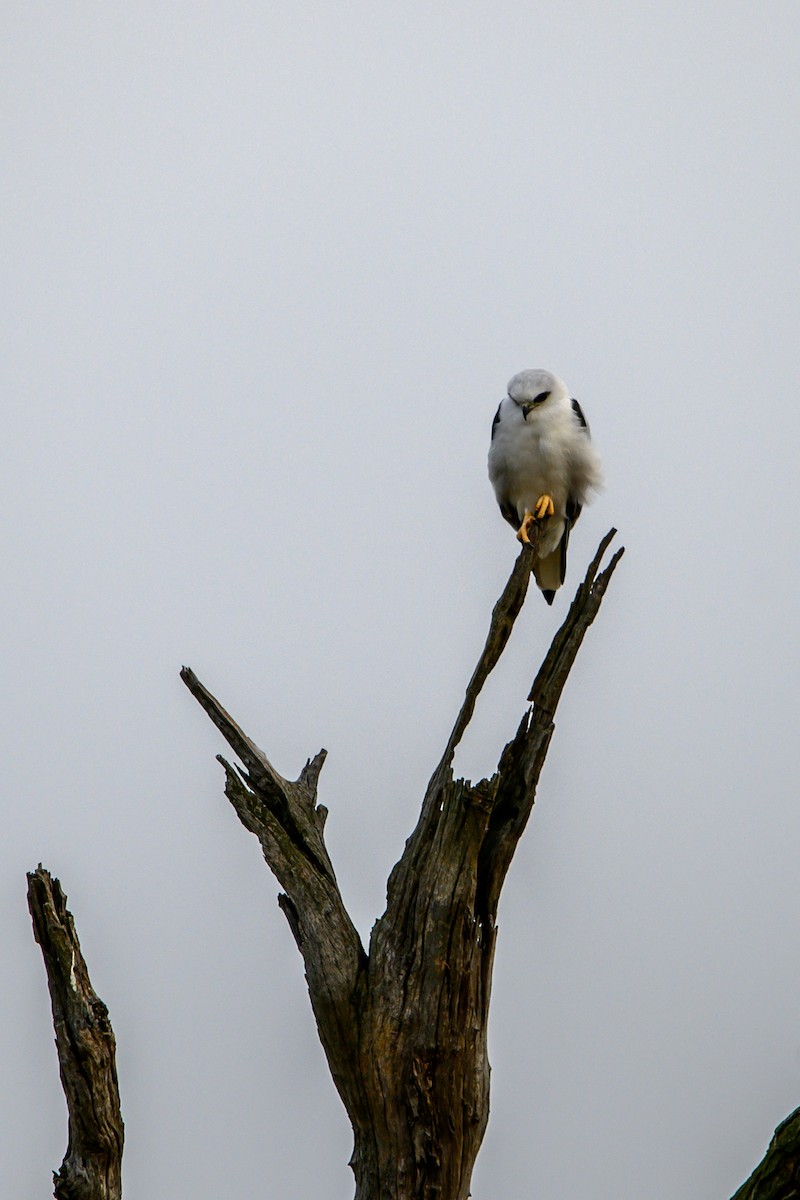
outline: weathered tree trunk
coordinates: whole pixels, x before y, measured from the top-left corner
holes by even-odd
[[[523,549],[493,614],[488,638],[443,756],[428,785],[419,820],[388,882],[386,911],[373,928],[368,956],[344,907],[323,837],[326,810],[315,801],[325,750],[306,763],[296,782],[284,780],[189,669],[181,676],[244,764],[244,771],[225,762],[226,792],[244,825],[259,837],[266,860],[286,891],[278,898],[304,959],[311,1002],[332,1074],[353,1125],[356,1200],[467,1200],[473,1166],[489,1117],[489,1075],[486,1039],[498,896],[513,854],[530,815],[561,692],[586,631],[597,612],[621,549],[602,573],[599,565],[615,531],[605,537],[536,677],[528,699],[532,702],[492,777],[473,784],[452,778],[452,758],[472,715],[477,696],[504,649],[528,588],[533,550]],[[56,1200],[120,1200],[123,1135],[115,1061],[115,1042],[105,1004],[94,994],[62,888],[41,866],[27,876],[29,907],[47,971],[61,1075],[69,1111],[69,1147],[60,1171],[54,1175]],[[731,1200],[798,1200],[800,1196],[800,1108],[777,1127],[766,1157]]]
[[[69,1110],[69,1147],[60,1171],[54,1174],[55,1200],[120,1200],[123,1133],[115,1064],[115,1043],[106,1008],[91,987],[74,926],[61,885],[41,865],[28,875],[28,898],[36,939],[42,947],[52,1002],[61,1075]],[[384,1096],[397,1079],[406,1090],[387,1096],[387,1117],[357,1130],[353,1164],[357,1171],[359,1196],[410,1195],[414,1192],[376,1192],[381,1180],[399,1174],[391,1157],[391,1147],[411,1153],[416,1163],[434,1148],[440,1162],[457,1142],[455,1120],[445,1121],[445,1136],[426,1142],[431,1126],[464,1103],[457,1090],[463,1072],[452,1056],[462,1051],[467,1061],[477,1063],[482,1116],[472,1127],[460,1160],[461,1177],[477,1153],[488,1112],[488,1067],[485,1040],[469,1033],[452,1047],[452,1020],[439,1020],[438,1010],[429,1035],[450,1034],[451,1043],[426,1060],[416,1055],[404,1066],[398,1047],[391,1043],[373,1044],[373,1062],[366,1047],[355,1070],[361,1070],[366,1057],[372,1087]],[[779,1125],[763,1160],[731,1200],[796,1200],[800,1195],[800,1112],[799,1108]],[[363,1025],[386,1030],[389,1023],[372,1014]],[[397,986],[385,988],[392,1004],[397,1008]],[[479,997],[484,1015],[488,1005],[488,985]],[[454,990],[441,987],[438,993],[452,1003]],[[452,1090],[440,1096],[450,1071]],[[444,1085],[437,1080],[436,1094],[430,1083],[442,1072]],[[440,1197],[468,1194],[464,1192],[439,1192]],[[370,1103],[369,1089],[364,1088],[364,1104]],[[466,988],[468,1010],[473,988]],[[389,1063],[388,1071],[381,1071],[379,1062]],[[435,1194],[430,1186],[418,1195]],[[444,1103],[434,1110],[434,1096]],[[487,972],[491,967],[491,952],[486,958]],[[401,1009],[408,1009],[410,1001],[404,998]],[[414,1028],[419,1041],[419,1022]]]
[[[124,1137],[115,1061],[116,1045],[106,1006],[92,988],[71,914],[66,907],[66,898],[59,884],[41,865],[28,875],[28,900],[35,936],[43,955],[51,1001],[61,1079],[69,1111],[69,1143],[60,1171],[54,1174],[55,1200],[121,1200],[121,1167]]]
[[[475,1159],[487,1124],[489,1110],[488,1015],[498,899],[509,864],[532,809],[536,787],[553,730],[553,717],[566,679],[586,631],[595,616],[622,549],[602,573],[599,567],[614,530],[604,539],[535,680],[529,698],[532,702],[492,777],[473,784],[453,777],[452,761],[486,677],[499,660],[526,595],[535,548],[523,548],[492,616],[488,638],[445,751],[428,785],[419,821],[388,881],[386,911],[373,928],[367,955],[344,907],[323,837],[326,810],[317,803],[317,782],[326,752],[309,761],[295,782],[284,780],[191,671],[184,667],[181,676],[245,766],[235,771],[223,758],[227,795],[244,825],[259,838],[267,862],[286,891],[279,900],[303,957],[311,1002],[330,1069],[353,1126],[356,1200],[466,1200]]]

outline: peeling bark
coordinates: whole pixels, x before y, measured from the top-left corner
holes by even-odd
[[[226,774],[226,793],[244,826],[259,838],[266,861],[285,890],[279,901],[304,960],[310,999],[331,1072],[353,1126],[356,1200],[465,1200],[490,1111],[487,1030],[497,906],[502,883],[528,819],[552,733],[557,704],[585,632],[594,619],[622,549],[601,572],[601,560],[614,534],[605,537],[533,683],[529,707],[492,777],[473,784],[453,777],[452,761],[485,680],[501,656],[526,596],[536,544],[523,548],[491,618],[489,634],[444,753],[428,784],[418,823],[388,881],[386,911],[373,928],[367,955],[344,907],[323,837],[325,811],[317,802],[317,785],[325,751],[308,761],[296,782],[283,779],[188,667],[181,670],[183,680],[243,763],[244,771],[220,758]]]
[[[28,875],[28,901],[36,940],[42,949],[50,993],[60,1073],[69,1113],[69,1144],[62,1166],[54,1176],[55,1200],[121,1200],[121,1167],[124,1138],[115,1060],[116,1045],[106,1006],[93,990],[72,918],[59,882],[40,866]]]

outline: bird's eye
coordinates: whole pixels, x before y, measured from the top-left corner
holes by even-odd
[[[538,394],[534,399],[533,404],[539,404],[545,401],[549,397],[550,393],[549,391],[545,391]]]

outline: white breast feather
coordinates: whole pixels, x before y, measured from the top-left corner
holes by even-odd
[[[526,420],[520,407],[507,396],[502,402],[489,453],[489,474],[499,505],[514,509],[521,524],[526,511],[532,511],[539,497],[547,493],[553,498],[555,513],[548,523],[545,537],[540,545],[539,555],[544,558],[558,546],[565,528],[567,500],[571,496],[580,504],[586,503],[590,492],[602,486],[602,474],[598,457],[568,398],[544,405],[530,412]]]

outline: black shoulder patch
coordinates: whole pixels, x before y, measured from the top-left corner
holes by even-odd
[[[571,401],[572,408],[583,428],[588,430],[588,424],[578,400],[573,397]]]
[[[500,409],[501,405],[499,405],[497,411],[493,420],[491,434],[491,439],[493,440],[495,433],[496,428],[500,421]]]

